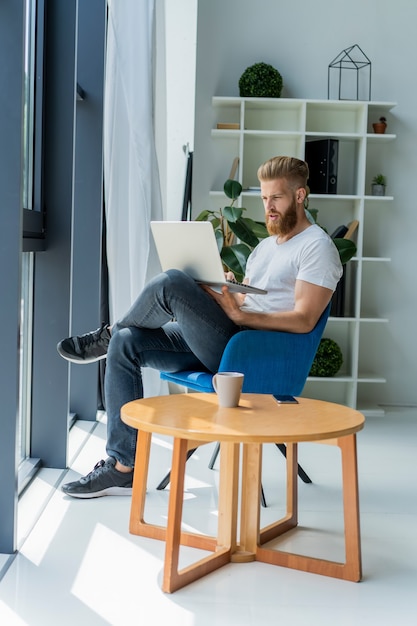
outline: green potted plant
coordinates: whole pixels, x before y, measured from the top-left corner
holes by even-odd
[[[260,97],[279,98],[283,87],[283,80],[279,71],[272,66],[263,62],[259,62],[249,67],[244,71],[239,80],[239,92],[241,97]]]
[[[309,375],[316,377],[333,377],[340,369],[343,363],[343,355],[339,345],[332,339],[327,338],[322,338],[320,342],[314,359],[310,371]]]
[[[238,281],[242,281],[245,274],[246,262],[250,253],[260,240],[268,236],[265,224],[242,216],[246,208],[234,206],[242,191],[242,186],[237,180],[227,179],[224,185],[224,193],[231,200],[230,205],[216,211],[204,210],[197,216],[196,221],[210,221],[214,229],[219,250],[225,270],[231,270]],[[238,239],[239,243],[234,242]]]
[[[386,183],[386,178],[383,174],[379,174],[375,176],[374,177],[372,181],[372,195],[377,196],[383,196],[385,195]]]

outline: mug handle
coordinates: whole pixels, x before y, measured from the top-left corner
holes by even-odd
[[[212,380],[212,384],[215,391],[217,394],[217,374],[215,374],[214,376],[213,374]]]

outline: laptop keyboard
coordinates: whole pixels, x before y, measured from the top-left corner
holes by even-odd
[[[240,286],[245,286],[244,283],[240,282],[236,280],[234,280],[226,279],[226,283],[228,283]]]

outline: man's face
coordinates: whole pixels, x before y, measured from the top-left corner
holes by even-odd
[[[266,225],[268,231],[270,235],[287,235],[294,229],[298,221],[297,212],[296,191],[292,190],[285,179],[275,179],[277,180],[261,182],[261,196],[264,204]]]

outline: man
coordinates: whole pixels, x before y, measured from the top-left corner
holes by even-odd
[[[131,493],[137,431],[121,422],[120,409],[126,402],[143,397],[141,367],[148,367],[171,372],[204,368],[211,372],[216,372],[225,347],[231,337],[244,328],[305,333],[312,330],[329,301],[342,273],[338,252],[331,239],[319,226],[311,224],[305,214],[304,203],[307,194],[308,166],[304,161],[290,157],[274,157],[259,167],[258,174],[269,237],[261,241],[248,258],[244,283],[253,283],[267,290],[267,295],[236,294],[223,287],[220,294],[206,286],[202,287],[186,274],[177,270],[169,270],[150,281],[125,316],[110,328],[106,326],[82,336],[65,339],[57,345],[58,353],[69,361],[87,363],[106,357],[105,394],[108,425],[107,451],[109,459],[99,462],[87,476],[61,487],[65,493],[74,497],[85,498]]]

